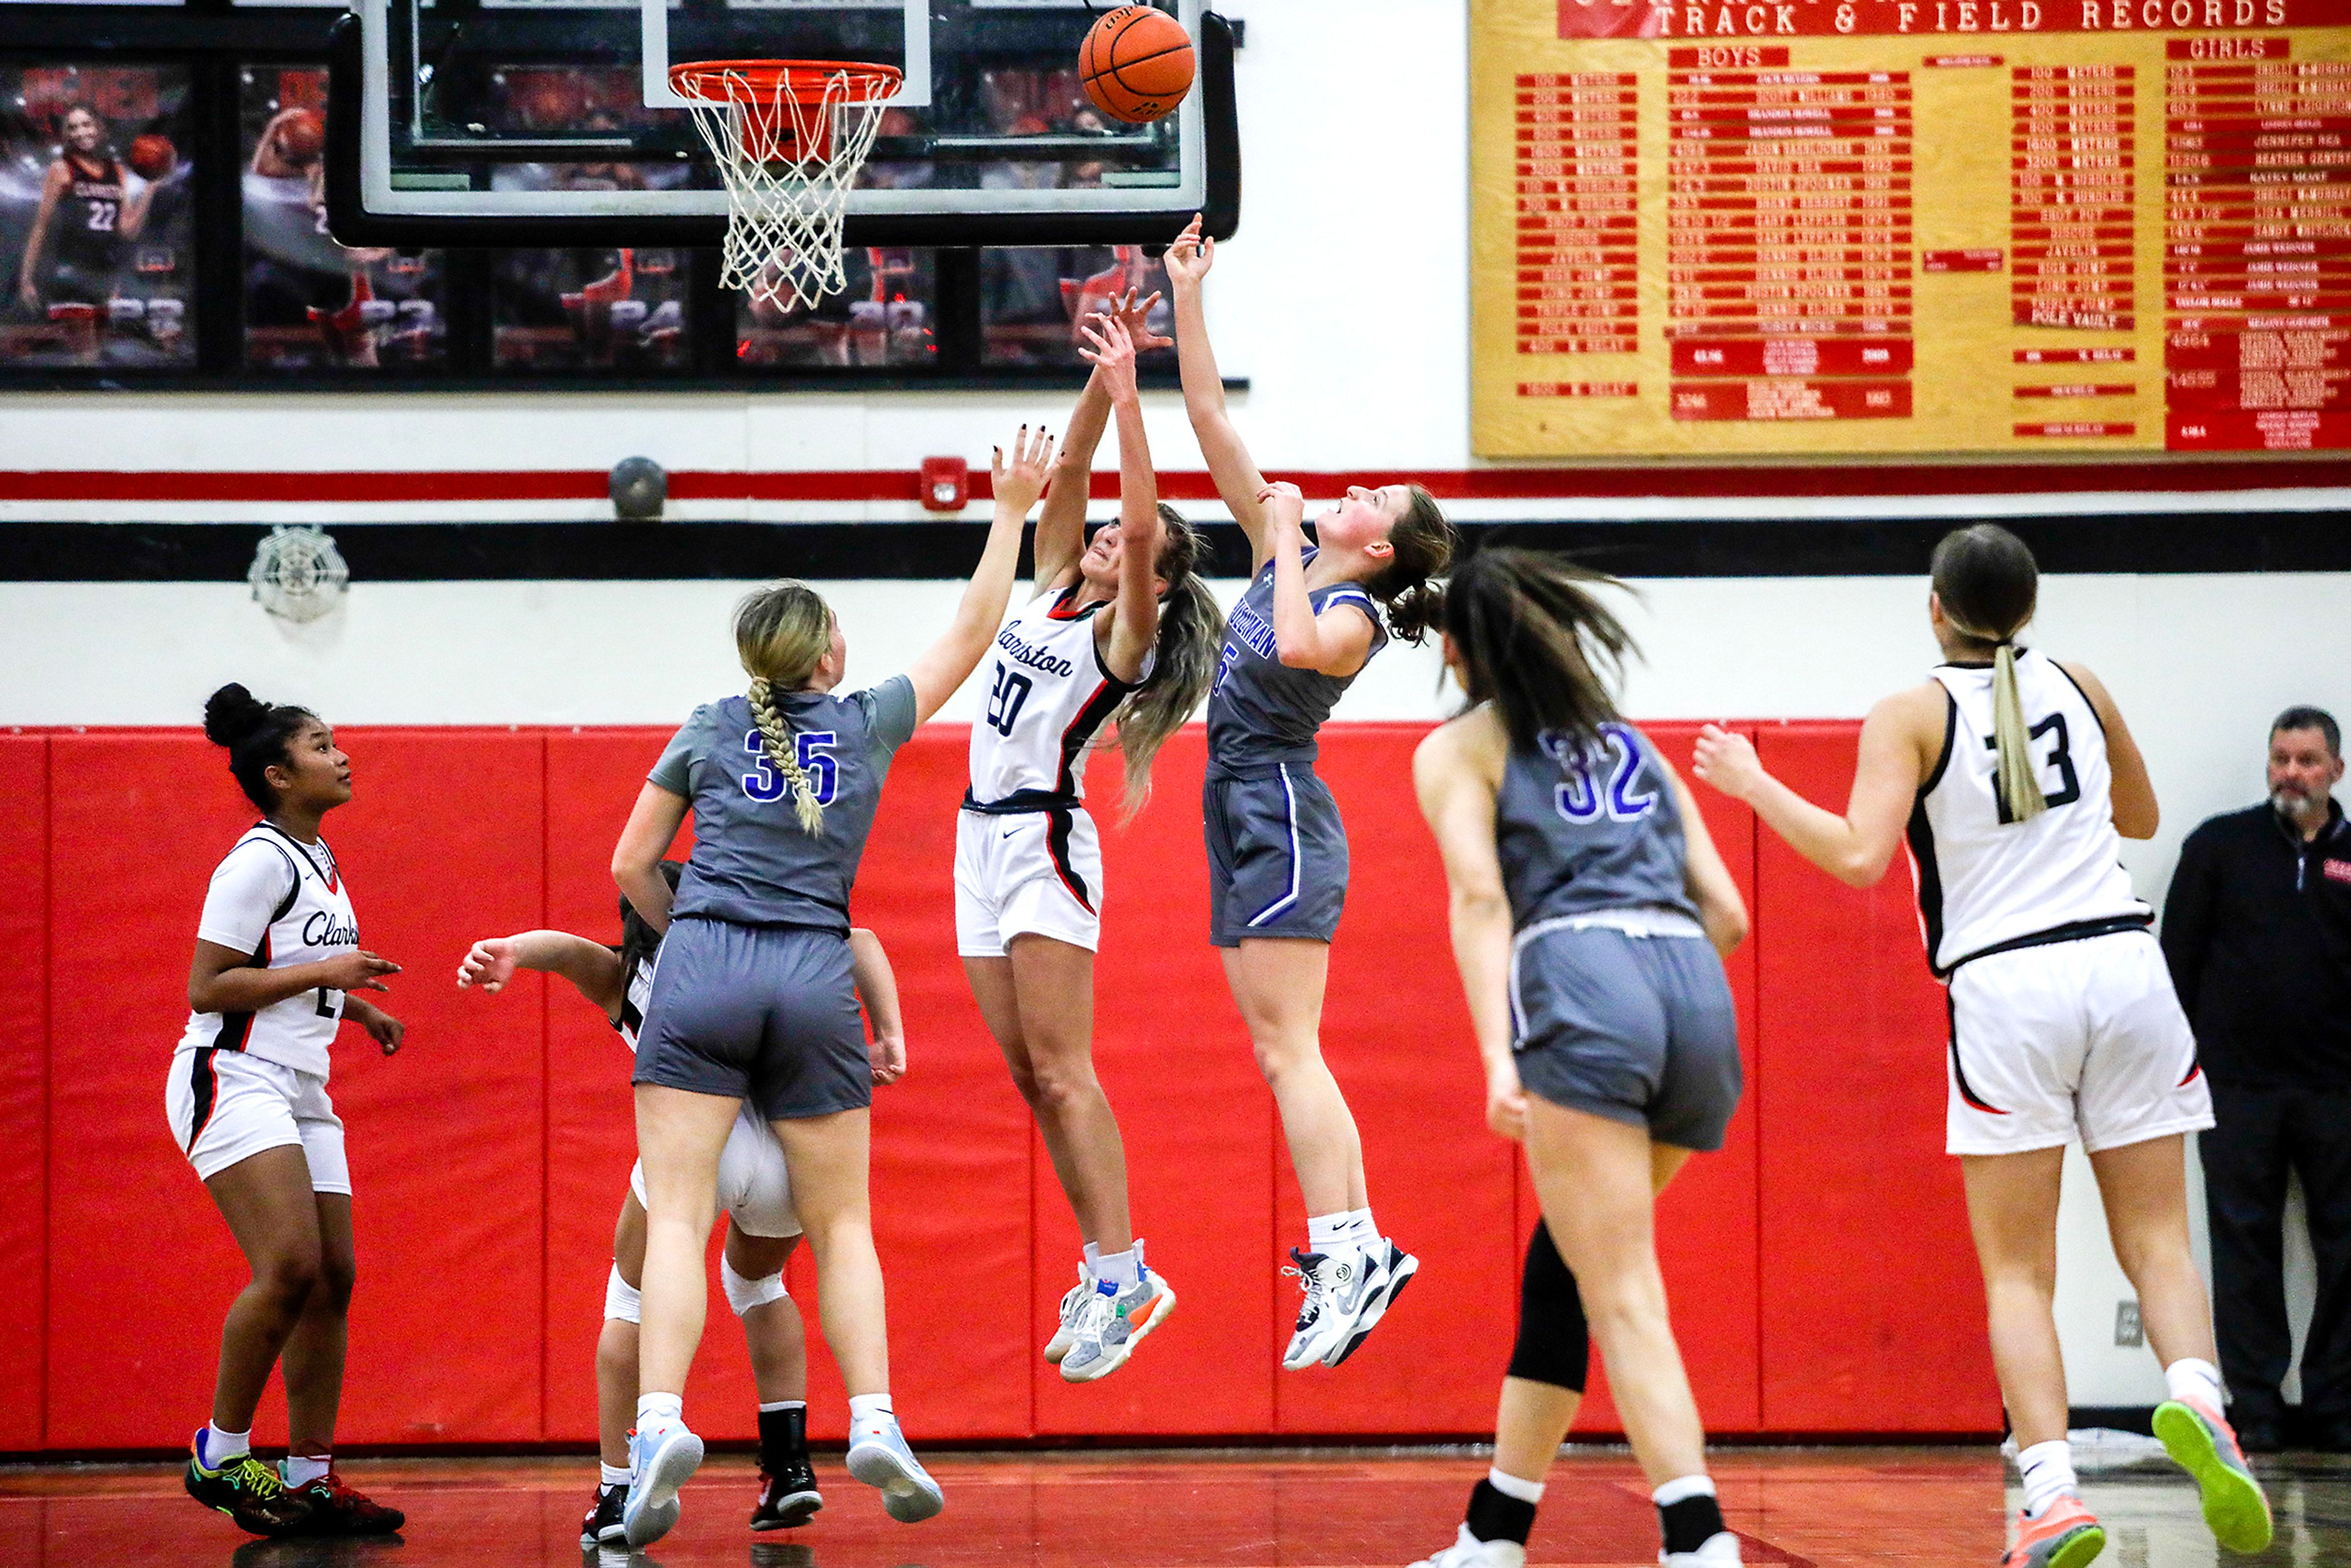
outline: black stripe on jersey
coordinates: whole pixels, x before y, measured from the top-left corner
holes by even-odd
[[[1907,843],[1917,869],[1917,892],[1930,969],[1940,977],[1948,972],[1936,966],[1944,928],[1943,896],[1931,826],[1925,810],[1927,798],[1938,784],[1953,755],[1958,711],[1956,701],[1946,689],[1946,725],[1942,749],[1930,774],[1917,790],[1906,830]]]
[[[1974,1092],[1966,1078],[1957,1039],[1956,1014],[1955,1005],[1947,989],[1947,1016],[1949,1020],[1949,1046],[1956,1086],[1966,1103],[1976,1109],[1991,1114],[2003,1115],[2009,1113],[1982,1101]]]
[[[2103,718],[2098,712],[2097,705],[2091,700],[2087,692],[2064,666],[2053,658],[2047,661],[2076,691],[2098,724],[2103,737],[2107,733]]]
[[[1081,608],[1071,609],[1069,604],[1082,584],[1082,579],[1061,591],[1047,612],[1049,619],[1063,622],[1082,620],[1102,608],[1109,601],[1096,601]]]
[[[192,1053],[193,1060],[191,1069],[192,1109],[186,1146],[190,1154],[193,1153],[195,1144],[207,1125],[217,1103],[217,1073],[214,1062],[216,1048],[199,1048]]]
[[[1073,813],[1067,808],[1055,808],[1048,812],[1048,844],[1050,858],[1065,886],[1089,914],[1097,913],[1084,883],[1077,873],[1069,855],[1069,843],[1073,826]]]
[[[1056,790],[1062,795],[1073,795],[1076,788],[1075,768],[1077,760],[1098,730],[1133,688],[1107,674],[1064,729],[1061,741]]]
[[[316,861],[309,852],[309,846],[303,845],[273,823],[265,820],[256,823],[256,827],[266,829],[302,852],[298,858],[299,864],[308,864],[314,875],[318,875],[330,893],[338,891],[339,864],[330,850],[320,841],[318,847],[327,852],[328,869],[322,873],[319,872]],[[291,908],[290,894],[285,908]],[[298,884],[300,872],[298,866],[296,876]],[[294,863],[294,857],[289,857],[289,863]]]
[[[1947,769],[1954,751],[1958,711],[1956,698],[1938,682],[1938,686],[1944,691],[1946,701],[1946,726],[1940,752],[1933,768],[1917,790],[1920,801],[1937,787]]]

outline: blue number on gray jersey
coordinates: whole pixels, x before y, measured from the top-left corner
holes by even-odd
[[[818,804],[831,805],[838,789],[838,767],[831,750],[838,739],[835,732],[794,732],[795,761],[810,780]],[[777,800],[786,793],[787,783],[768,752],[763,733],[756,727],[747,731],[744,747],[753,758],[754,770],[741,777],[741,787],[746,797],[763,803]]]
[[[1611,724],[1601,727],[1599,743],[1579,747],[1562,737],[1547,734],[1539,738],[1542,748],[1561,766],[1567,779],[1554,789],[1555,807],[1562,816],[1573,823],[1594,821],[1604,814],[1615,821],[1636,821],[1656,809],[1658,798],[1655,790],[1633,790],[1643,760],[1638,744],[1625,726]]]

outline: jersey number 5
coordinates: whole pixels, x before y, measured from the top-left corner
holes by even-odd
[[[794,733],[795,761],[810,781],[819,806],[831,805],[837,793],[838,774],[836,758],[831,753],[838,738],[835,732],[803,731]],[[765,737],[756,727],[746,733],[745,750],[754,758],[754,771],[741,776],[742,791],[750,799],[766,803],[780,799],[789,789],[784,777],[767,752]]]
[[[2082,797],[2078,778],[2070,755],[2069,733],[2064,714],[2054,712],[2030,728],[2030,738],[2035,742],[2054,732],[2054,746],[2042,759],[2043,768],[2054,768],[2062,785],[2054,791],[2043,790],[2046,807],[2053,809],[2077,801]],[[1992,780],[2000,821],[2005,826],[2016,821],[2007,799],[2000,788],[1997,770]],[[1986,749],[1997,751],[1997,737],[1985,737]]]
[[[996,666],[994,685],[990,694],[986,721],[1001,736],[1009,737],[1021,709],[1033,686],[1033,679],[1000,663]]]

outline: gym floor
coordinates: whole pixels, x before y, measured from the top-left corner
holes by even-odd
[[[935,1523],[899,1527],[825,1455],[818,1462],[829,1505],[816,1523],[796,1531],[755,1537],[743,1527],[756,1481],[749,1455],[717,1454],[685,1490],[682,1523],[649,1554],[581,1553],[576,1536],[594,1471],[580,1458],[357,1460],[349,1479],[410,1516],[402,1537],[372,1542],[255,1542],[194,1507],[168,1465],[0,1467],[0,1568],[519,1568],[523,1565],[772,1568],[1065,1568],[1108,1563],[1124,1568],[1398,1568],[1451,1541],[1468,1490],[1484,1461],[1468,1451],[1192,1451],[934,1458],[949,1509]],[[1745,1539],[1748,1563],[1985,1568],[2002,1547],[2003,1469],[1990,1448],[1718,1449],[1713,1461],[1728,1521]],[[2351,1458],[2301,1456],[2257,1460],[2277,1514],[2276,1543],[2258,1559],[2225,1557],[2202,1529],[2191,1484],[2164,1466],[2085,1478],[2085,1496],[2109,1531],[2104,1563],[2118,1568],[2215,1568],[2221,1563],[2317,1568],[2351,1563]],[[1579,1449],[1555,1466],[1529,1557],[1531,1564],[1645,1568],[1656,1563],[1656,1530],[1639,1472],[1623,1449]]]

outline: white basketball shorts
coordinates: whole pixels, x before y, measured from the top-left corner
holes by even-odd
[[[1953,1155],[1993,1155],[2064,1145],[2076,1136],[2089,1153],[2213,1126],[2209,1088],[2198,1064],[2195,1041],[2154,936],[2142,930],[1995,953],[1962,965],[1950,979],[1947,1149]]]
[[[991,815],[970,810],[959,812],[955,879],[958,953],[965,956],[1002,956],[1017,935],[1038,934],[1094,952],[1099,945],[1102,874],[1098,833],[1089,813],[1081,808]]]
[[[771,1128],[746,1105],[731,1127],[719,1161],[717,1205],[746,1234],[769,1239],[799,1236],[803,1231],[792,1203],[790,1184],[783,1151]],[[641,1205],[646,1201],[641,1161],[631,1172],[630,1186]]]
[[[327,1093],[327,1079],[242,1053],[212,1047],[175,1052],[167,1079],[166,1112],[173,1137],[203,1180],[267,1149],[293,1145],[304,1149],[314,1191],[349,1196],[351,1191],[342,1125]]]

